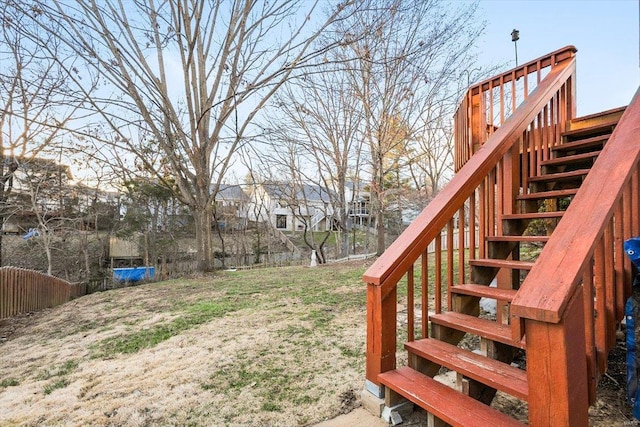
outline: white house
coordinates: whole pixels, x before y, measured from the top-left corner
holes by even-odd
[[[251,196],[249,215],[249,219],[260,222],[267,222],[277,229],[283,231],[302,231],[306,228],[315,231],[324,231],[330,229],[333,212],[329,190],[313,184],[305,184],[299,185],[288,182],[268,182],[254,186]]]

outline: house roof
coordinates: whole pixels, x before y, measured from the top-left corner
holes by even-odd
[[[314,184],[295,185],[289,182],[270,182],[263,184],[263,187],[270,196],[277,199],[291,200],[328,203],[331,201],[331,197],[334,196],[332,191]]]
[[[2,161],[6,164],[15,161],[19,165],[17,173],[42,172],[50,173],[55,172],[61,172],[67,179],[72,180],[73,178],[70,167],[67,165],[57,163],[55,160],[39,157],[28,158],[22,157],[5,157]]]
[[[216,196],[217,200],[234,201],[248,201],[249,199],[248,195],[244,191],[240,185],[236,184],[220,184],[219,190]]]

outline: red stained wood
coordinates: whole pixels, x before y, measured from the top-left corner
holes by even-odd
[[[564,165],[581,162],[587,160],[594,159],[598,157],[601,151],[592,151],[590,152],[584,153],[554,158],[541,161],[540,164],[542,166],[557,166]]]
[[[527,346],[527,369],[529,389],[529,426],[588,426],[588,392],[586,359],[584,355],[585,343],[584,335],[575,331],[583,331],[583,308],[581,288],[575,292],[567,306],[566,315],[558,324],[530,320],[526,320]]]
[[[363,281],[376,285],[386,284],[393,287],[426,248],[429,242],[436,237],[454,214],[463,204],[520,136],[548,100],[567,80],[575,72],[575,61],[571,60],[552,69],[547,76],[508,121],[495,132],[482,148],[462,168],[402,234],[366,272],[363,277]]]
[[[379,385],[377,378],[379,373],[388,371],[395,368],[396,362],[395,356],[396,352],[396,336],[395,331],[396,323],[397,305],[396,288],[394,288],[387,294],[386,298],[382,298],[382,288],[368,284],[367,291],[367,313],[366,378],[374,383]]]
[[[429,317],[432,323],[484,337],[493,341],[501,342],[515,347],[524,348],[525,344],[521,341],[513,341],[511,330],[508,325],[500,324],[493,321],[459,313],[453,312],[445,312],[447,313],[436,314]]]
[[[452,287],[451,291],[456,294],[460,294],[479,297],[483,297],[510,302],[516,295],[517,291],[512,289],[505,289],[483,285],[473,284],[463,284],[461,285],[457,285]]]
[[[555,146],[552,150],[554,152],[564,152],[569,151],[580,150],[603,146],[603,145],[610,136],[610,133],[605,135],[597,136],[579,140],[571,142],[567,142],[560,145]]]
[[[470,265],[484,267],[506,268],[524,270],[529,270],[533,267],[534,263],[529,261],[509,260],[494,259],[488,258],[483,259],[477,259],[469,261]]]
[[[578,169],[578,170],[566,172],[556,173],[552,173],[529,178],[529,182],[539,182],[537,183],[546,182],[558,182],[570,180],[583,177],[587,175],[590,169]]]
[[[503,242],[526,242],[530,243],[545,242],[549,240],[549,236],[528,235],[524,236],[494,236],[486,238],[488,241]]]
[[[503,220],[526,220],[545,219],[560,218],[564,215],[564,211],[554,211],[552,212],[541,212],[527,213],[508,215],[503,216]]]
[[[528,200],[551,199],[565,197],[575,195],[579,189],[575,189],[570,189],[558,190],[539,192],[524,194],[517,196],[517,200]]]
[[[585,350],[587,369],[587,376],[589,396],[589,403],[592,404],[595,402],[596,394],[596,389],[598,378],[598,372],[596,366],[595,331],[594,323],[588,320],[585,324]],[[593,276],[593,268],[592,263],[588,263],[583,276],[583,283],[582,287],[583,293],[584,319],[595,319]]]
[[[600,123],[592,126],[584,127],[577,129],[564,132],[563,135],[571,139],[577,138],[585,135],[589,135],[603,130],[608,131],[613,129],[618,123],[618,119],[616,119],[606,123]],[[589,139],[599,138],[597,137],[593,137]],[[598,114],[607,114],[605,112]]]
[[[405,344],[405,348],[412,353],[469,377],[498,390],[508,393],[522,400],[527,400],[528,391],[526,371],[520,369],[507,364],[463,349],[436,339],[425,339]]]
[[[583,268],[589,260],[595,246],[611,218],[625,186],[637,168],[640,157],[640,145],[637,141],[640,133],[640,97],[637,92],[632,103],[626,110],[610,139],[605,146],[579,191],[574,198],[537,261],[535,267],[530,271],[512,305],[512,315],[556,323],[562,318],[570,298],[581,280]],[[593,201],[597,201],[598,209],[593,208]],[[639,221],[636,215],[635,222]]]
[[[476,427],[505,427],[509,426],[520,427],[524,425],[510,417],[478,401],[432,379],[408,367],[403,367],[396,370],[380,375],[380,382],[389,387],[435,416],[453,426]]]

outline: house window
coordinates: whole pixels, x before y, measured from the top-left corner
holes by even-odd
[[[276,228],[279,229],[286,229],[287,227],[287,216],[285,215],[276,215]]]

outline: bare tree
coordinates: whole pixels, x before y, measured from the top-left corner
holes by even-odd
[[[261,175],[271,179],[264,179],[260,184],[262,191],[266,193],[267,203],[261,202],[268,220],[272,228],[289,230],[293,234],[301,233],[305,245],[308,249],[316,251],[317,260],[320,264],[326,262],[325,245],[330,236],[333,217],[333,209],[330,203],[330,190],[309,180],[305,173],[304,163],[308,160],[305,156],[305,152],[301,147],[297,140],[289,138],[286,133],[275,132],[270,134],[272,139],[270,144],[271,149],[262,151],[253,164],[258,170],[262,171]],[[278,217],[282,217],[283,223],[278,223]]]
[[[431,0],[416,2],[396,0],[368,0],[363,8],[346,23],[348,27],[340,28],[341,22],[337,26],[337,33],[348,34],[355,25],[374,29],[346,47],[347,55],[355,54],[358,60],[350,61],[345,56],[345,68],[357,97],[362,105],[364,128],[363,132],[370,158],[372,202],[375,213],[378,233],[377,253],[381,253],[385,248],[385,185],[384,178],[386,174],[385,159],[392,150],[421,134],[428,125],[422,118],[425,113],[456,94],[455,87],[460,69],[466,68],[471,59],[471,49],[483,25],[475,18],[476,4],[468,3],[457,5]],[[379,21],[380,10],[385,10],[385,20]]]
[[[14,189],[14,178],[22,164],[27,164],[38,156],[47,154],[53,145],[62,143],[66,128],[74,119],[81,118],[78,113],[83,97],[72,90],[72,79],[68,72],[75,68],[75,59],[65,55],[58,41],[50,33],[42,33],[14,2],[5,2],[0,10],[0,60],[2,64],[0,68],[0,265],[2,265],[2,231],[6,220],[14,210],[9,201]],[[90,92],[95,85],[95,80],[87,78],[84,85]],[[37,42],[32,38],[22,37],[25,31],[37,37]],[[55,25],[51,31],[57,31]]]
[[[9,200],[11,204],[19,209],[21,214],[26,220],[27,216],[35,227],[31,228],[25,237],[29,238],[33,237],[43,249],[46,255],[48,274],[53,274],[54,262],[54,251],[62,248],[56,246],[56,236],[58,231],[68,228],[76,214],[71,211],[70,197],[72,176],[68,167],[57,164],[54,160],[32,159],[28,161],[20,162],[19,171],[14,178],[18,194],[14,194]]]
[[[332,45],[312,49],[313,43],[328,24],[352,12],[354,1],[331,5],[327,20],[318,20],[320,2],[293,0],[272,2],[247,0],[238,1],[138,0],[133,1],[115,0],[34,0],[24,7],[24,13],[32,17],[46,30],[53,22],[64,27],[54,35],[78,57],[85,60],[88,69],[102,77],[106,86],[92,96],[88,108],[99,113],[105,126],[113,132],[112,147],[129,151],[146,163],[144,148],[152,139],[164,155],[178,194],[195,217],[199,268],[212,268],[212,205],[223,178],[235,161],[235,152],[251,136],[252,125],[263,108],[284,82],[303,71],[316,56],[323,55]],[[143,127],[150,138],[133,138],[131,127]],[[159,179],[165,174],[158,170]]]
[[[290,175],[300,177],[302,185],[309,183],[325,189],[331,208],[333,225],[340,233],[340,256],[347,256],[349,248],[349,233],[351,229],[349,210],[354,192],[348,192],[347,185],[353,183],[360,169],[362,136],[360,132],[362,115],[359,109],[360,105],[344,74],[333,65],[323,66],[324,72],[309,76],[290,85],[277,97],[276,104],[282,114],[272,118],[271,133],[275,139],[281,141],[290,141],[305,160],[305,171],[292,171]]]
[[[453,129],[451,119],[453,110],[442,104],[426,112],[425,119],[429,124],[419,136],[418,134],[412,144],[412,151],[414,155],[408,165],[413,183],[416,189],[422,193],[426,202],[435,196],[446,181],[453,173]]]

